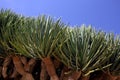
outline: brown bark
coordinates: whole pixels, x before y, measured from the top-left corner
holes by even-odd
[[[64,67],[61,74],[60,79],[61,80],[78,80],[79,79],[81,75],[81,71],[72,71],[66,67],[64,65]]]
[[[69,69],[65,66],[64,66],[61,72],[60,79],[61,80],[63,80],[65,76],[65,72],[69,71]]]
[[[84,76],[80,79],[83,80],[89,80],[89,76]]]
[[[120,80],[120,75],[119,77],[118,75],[116,80]]]
[[[76,71],[72,73],[68,78],[68,80],[78,80],[79,79],[81,75],[81,71]]]
[[[101,76],[101,79],[98,80],[117,80],[117,77],[110,74],[112,73],[109,72],[103,72]]]
[[[25,71],[21,60],[19,56],[14,56],[12,57],[13,61],[13,62],[17,72],[21,75],[22,75],[22,76],[21,80],[34,80],[34,79],[31,74]]]
[[[55,68],[53,63],[50,57],[47,57],[43,59],[43,61],[46,67],[46,69],[50,77],[50,80],[59,80],[58,76],[57,76]]]
[[[11,56],[7,56],[9,57],[6,57],[3,63],[2,74],[2,75],[5,79],[8,75],[7,72],[8,67],[11,62]]]
[[[61,64],[61,62],[56,59],[55,58],[53,62],[55,67],[55,68],[59,68]]]
[[[26,65],[27,63],[27,58],[23,56],[20,57],[22,63],[24,64],[22,65]]]
[[[25,71],[32,73],[30,72],[32,72],[34,67],[36,63],[36,60],[35,59],[31,59],[27,62],[29,63],[25,63],[27,64],[24,66]]]
[[[20,75],[24,75],[26,73],[23,67],[23,65],[19,57],[17,56],[13,56],[12,59],[13,57],[13,62],[15,67],[17,71]]]
[[[110,75],[109,80],[117,80],[117,77],[115,76]]]
[[[10,76],[10,78],[15,78],[19,75],[18,72],[17,73],[15,66],[13,72]]]
[[[111,73],[110,72],[106,72],[105,74],[104,72],[104,78],[102,79],[105,80],[106,80],[106,79],[105,79],[104,79],[106,76],[107,78],[107,79],[108,80],[116,80],[118,78],[115,76],[111,75]]]
[[[40,76],[40,80],[47,80],[48,74],[46,70],[45,64],[42,62],[41,63],[41,69]]]
[[[34,80],[34,77],[33,79],[32,74],[26,72],[22,77],[21,80]]]

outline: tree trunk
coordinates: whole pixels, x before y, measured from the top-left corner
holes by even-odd
[[[83,80],[89,80],[89,76],[84,76],[80,79]]]
[[[48,76],[48,74],[46,70],[45,64],[42,62],[41,63],[41,69],[40,76],[40,80],[47,80]]]
[[[44,63],[46,67],[46,69],[50,77],[50,80],[59,80],[58,76],[57,76],[55,68],[53,63],[50,57],[47,57],[42,60]]]
[[[65,76],[65,72],[69,71],[69,69],[65,66],[64,66],[61,72],[60,79],[61,80],[63,80]]]
[[[12,59],[13,57],[13,62],[15,67],[17,71],[20,75],[24,75],[26,73],[24,69],[23,65],[19,57],[17,56],[13,56]]]
[[[23,66],[22,62],[18,56],[13,56],[12,59],[13,57],[13,62],[17,72],[21,75],[22,75],[22,76],[21,80],[34,80],[34,79],[31,74],[25,71]]]
[[[78,80],[79,79],[81,75],[81,71],[72,71],[66,67],[64,65],[64,67],[61,74],[60,79],[61,80]]]
[[[118,75],[116,80],[120,80],[120,75],[119,77]]]
[[[115,76],[111,75],[111,73],[109,72],[105,73],[104,72],[104,77],[107,77],[108,80],[116,80],[118,78]],[[105,80],[105,79],[104,78],[104,80]]]
[[[30,72],[31,73],[32,72],[34,67],[36,63],[36,60],[35,59],[31,59],[27,62],[29,63],[26,63],[25,67],[24,65],[24,68],[26,72]]]
[[[6,57],[3,63],[2,74],[5,79],[8,75],[7,72],[8,67],[11,62],[11,56],[7,56],[9,57]]]
[[[72,73],[68,78],[68,80],[78,80],[79,79],[81,75],[81,71],[76,71]]]
[[[18,72],[17,73],[15,66],[13,72],[10,76],[10,78],[15,78],[19,75]]]
[[[61,64],[61,62],[56,59],[53,60],[55,61],[53,61],[55,69],[59,68]]]
[[[27,63],[27,58],[23,56],[21,56],[20,59],[23,65],[26,65]]]
[[[111,73],[109,72],[103,72],[102,77],[102,79],[100,80],[116,80],[118,78],[115,76],[111,75]]]

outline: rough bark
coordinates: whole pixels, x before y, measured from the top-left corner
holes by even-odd
[[[50,77],[50,80],[59,80],[58,76],[57,76],[55,68],[53,63],[50,57],[47,57],[42,60],[44,63],[47,71]]]
[[[99,80],[117,80],[117,77],[110,74],[112,73],[109,72],[103,72]]]
[[[119,77],[118,75],[116,80],[120,80],[120,75]]]
[[[107,73],[104,73],[103,80],[107,80],[105,79],[104,79],[106,76],[108,80],[116,80],[118,78],[115,76],[111,75],[111,73],[109,72],[105,72]]]
[[[23,65],[26,65],[27,63],[27,58],[23,56],[21,56],[20,59]]]
[[[41,69],[40,76],[40,80],[47,80],[48,74],[46,70],[45,64],[42,62],[41,63]]]
[[[84,76],[80,79],[83,80],[89,80],[89,76]]]
[[[17,72],[21,75],[22,75],[22,76],[21,80],[34,80],[34,79],[30,73],[26,72],[23,65],[21,60],[19,56],[13,56],[12,60],[13,58],[13,62]]]
[[[12,57],[14,65],[17,71],[20,75],[24,75],[26,73],[24,69],[23,65],[19,57],[18,56],[14,56]]]
[[[61,73],[60,80],[78,80],[79,79],[81,75],[81,71],[72,71],[69,69],[67,68],[69,67],[64,66],[64,67]]]
[[[55,58],[53,62],[55,67],[55,68],[59,68],[61,64],[61,62],[56,59]]]
[[[36,60],[35,59],[31,59],[27,62],[29,63],[25,63],[27,64],[24,66],[25,71],[32,73],[30,72],[32,72],[34,67],[36,63]]]
[[[79,79],[81,75],[81,71],[76,71],[72,73],[68,78],[68,80],[78,80]]]
[[[66,77],[65,72],[68,72],[70,70],[65,66],[64,66],[61,72],[60,79],[61,80],[66,80]]]
[[[10,76],[10,78],[15,78],[19,75],[18,72],[17,73],[15,66],[13,72]]]
[[[9,57],[6,57],[3,63],[2,74],[2,75],[5,79],[8,75],[7,72],[8,67],[11,62],[11,56],[7,56]]]
[[[21,80],[34,80],[34,77],[33,79],[32,74],[26,72],[22,77]]]

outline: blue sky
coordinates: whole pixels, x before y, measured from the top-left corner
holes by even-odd
[[[10,9],[15,12],[21,14],[25,15],[26,16],[34,16],[43,15],[43,14],[51,16],[57,18],[61,17],[62,21],[67,24],[74,25],[83,25],[81,24],[91,25],[96,28],[99,29],[101,29],[107,32],[114,32],[116,34],[120,34],[120,0],[0,0],[0,8]]]

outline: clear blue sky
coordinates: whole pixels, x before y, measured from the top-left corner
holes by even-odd
[[[5,8],[10,9],[15,12],[21,14],[25,15],[26,16],[37,16],[43,14],[58,18],[61,17],[63,22],[72,25],[79,25],[84,24],[88,25],[90,24],[94,26],[95,28],[105,30],[103,31],[109,32],[113,32],[119,34],[120,34],[120,0],[0,0],[0,8]]]

